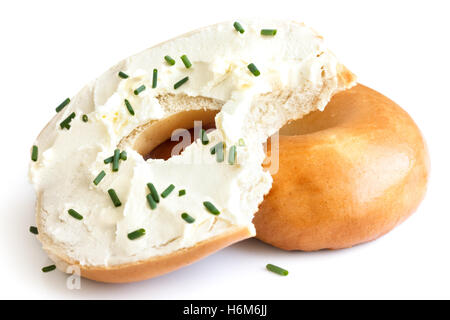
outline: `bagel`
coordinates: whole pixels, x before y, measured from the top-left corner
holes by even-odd
[[[360,84],[334,96],[323,112],[314,112],[285,126],[280,130],[279,147],[279,170],[273,177],[273,187],[261,205],[253,221],[257,231],[257,238],[281,249],[309,251],[346,248],[378,238],[391,230],[414,212],[425,195],[430,166],[426,144],[417,126],[408,114],[394,102],[377,92]]]
[[[392,101],[374,90],[359,84],[350,89],[335,95],[323,112],[316,111],[286,125],[281,129],[278,144],[278,171],[274,174],[272,189],[265,198],[253,220],[257,233],[255,237],[280,249],[310,251],[346,248],[378,238],[391,230],[414,212],[425,195],[430,166],[426,144],[418,128],[408,114]],[[151,152],[151,157],[169,159],[177,141],[166,141]],[[272,159],[269,138],[267,160]],[[268,161],[265,165],[266,169],[272,164]]]
[[[113,67],[57,108],[58,113],[43,130],[34,143],[29,175],[37,194],[36,217],[40,240],[44,249],[60,270],[68,272],[76,265],[83,277],[104,282],[126,282],[142,280],[178,269],[235,242],[255,235],[252,218],[271,186],[272,178],[262,165],[265,155],[261,144],[288,121],[297,119],[314,110],[323,110],[333,95],[354,85],[355,78],[324,45],[321,37],[302,24],[292,22],[248,20],[238,25],[229,22],[207,27],[161,44],[124,60]],[[188,126],[198,118],[204,119],[206,127],[216,126],[216,130],[204,133],[181,153],[166,160],[146,157],[154,148],[170,137],[174,129]],[[268,33],[260,31],[267,28],[276,28]]]

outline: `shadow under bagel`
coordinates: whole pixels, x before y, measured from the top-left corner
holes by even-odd
[[[300,119],[287,124],[279,131],[278,170],[273,176],[273,186],[261,205],[253,220],[257,233],[256,238],[281,249],[309,251],[346,248],[375,239],[385,234],[402,222],[415,211],[425,195],[430,166],[426,144],[417,125],[402,108],[378,92],[359,84],[351,89],[335,94],[323,112],[315,111]],[[194,120],[202,121],[203,129],[214,129],[214,117],[217,111],[198,110],[181,122],[174,120],[174,124],[161,141],[152,142],[143,141],[137,149],[145,158],[167,159],[176,153],[172,152],[179,142],[170,140],[170,132],[177,128],[189,129],[192,143],[194,136]],[[271,158],[270,138],[267,144],[267,155]]]

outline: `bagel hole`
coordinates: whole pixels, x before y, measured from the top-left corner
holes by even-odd
[[[145,160],[150,159],[161,159],[166,160],[175,155],[179,155],[186,147],[193,143],[195,138],[199,138],[201,129],[207,130],[209,132],[215,129],[215,116],[219,110],[206,110],[192,110],[177,113],[165,119],[156,122],[144,128],[137,136],[134,140],[133,147],[136,151],[142,155]]]
[[[216,129],[215,124],[215,117],[219,110],[203,109],[199,110],[192,110],[177,113],[165,119],[158,121],[151,125],[146,127],[138,133],[134,140],[133,147],[146,160],[150,158],[167,160],[174,155],[179,155],[188,145],[192,144],[195,138],[200,136],[199,131],[196,135],[195,130],[205,129],[209,132]],[[305,135],[328,129],[339,121],[338,117],[333,111],[331,107],[327,107],[324,111],[315,111],[300,119],[289,122],[280,129],[280,136],[286,136]],[[183,129],[185,133],[181,137],[173,134]],[[270,143],[264,147],[270,154]],[[196,120],[202,125],[194,129]]]

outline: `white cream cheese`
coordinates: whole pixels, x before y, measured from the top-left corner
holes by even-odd
[[[62,252],[68,257],[82,264],[101,266],[122,264],[170,253],[218,235],[234,226],[245,226],[254,234],[252,218],[264,196],[270,190],[272,179],[260,166],[265,156],[261,144],[288,120],[300,117],[306,112],[324,107],[338,87],[337,82],[337,62],[334,56],[324,48],[322,40],[313,31],[298,23],[275,21],[241,21],[246,33],[237,33],[230,22],[215,25],[180,37],[144,51],[121,62],[83,89],[45,128],[35,143],[39,148],[39,160],[30,164],[30,178],[37,191],[41,213],[40,236],[44,235],[51,241],[43,241],[45,249],[50,252]],[[198,140],[181,154],[166,161],[154,159],[146,160],[132,148],[127,148],[128,159],[120,162],[119,172],[111,172],[111,164],[105,165],[103,160],[111,156],[120,142],[138,127],[154,120],[162,120],[176,112],[161,105],[157,97],[167,94],[182,94],[212,98],[223,102],[223,106],[216,117],[217,130],[209,134],[210,143],[204,147]],[[224,162],[218,163],[208,149],[223,140],[228,147],[236,144],[241,137],[245,142],[245,147],[237,146],[237,164],[231,165],[227,163],[227,153]],[[151,210],[146,199],[148,182],[153,183],[160,193],[172,183],[177,187],[167,198],[162,199],[155,210]],[[77,113],[69,130],[60,128],[58,124],[73,112]],[[220,215],[214,216],[203,207],[203,201],[211,201],[220,211]],[[111,188],[115,190],[122,203],[120,207],[115,208],[107,192]],[[136,240],[127,239],[128,233],[141,228],[146,229],[146,235]],[[259,31],[264,28],[277,28],[276,36],[261,36]],[[158,88],[152,89],[152,69],[158,69]],[[186,69],[179,57],[185,53],[192,63],[191,69]],[[262,74],[256,78],[246,66],[253,62]],[[84,216],[83,220],[76,220],[66,212],[72,208]],[[92,182],[102,169],[107,173],[97,187]],[[184,211],[196,219],[190,225],[180,217]],[[190,79],[176,91],[173,85],[187,75]],[[163,60],[167,54],[175,59],[177,63],[172,67]],[[136,114],[131,116],[123,100],[128,99]],[[137,96],[132,91],[144,84],[146,89]],[[125,72],[130,78],[122,79],[117,76],[119,71]],[[80,121],[84,113],[90,118],[87,123]],[[186,189],[186,196],[179,197],[177,192]],[[302,100],[304,104],[302,110],[295,105]]]

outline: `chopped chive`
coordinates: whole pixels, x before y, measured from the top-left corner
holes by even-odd
[[[176,83],[174,85],[174,89],[177,89],[189,80],[189,78],[187,75],[186,77],[182,79]]]
[[[136,95],[138,95],[146,89],[145,85],[143,85],[139,86],[136,90],[135,88],[134,93]]]
[[[257,68],[253,63],[252,63],[248,65],[248,68],[253,75],[257,77],[258,76],[260,75],[260,71]]]
[[[115,207],[118,207],[122,205],[120,204],[122,204],[117,195],[114,189],[110,189],[109,188],[108,193]]]
[[[88,117],[85,113],[82,117],[82,121],[84,122],[88,122]]]
[[[119,149],[115,149],[113,159],[112,171],[115,172],[117,172],[119,169],[120,150]]]
[[[122,151],[120,154],[120,159],[125,161],[126,159],[127,161],[127,153],[126,151]]]
[[[42,270],[42,272],[46,273],[52,271],[56,269],[56,266],[54,265],[51,265],[44,267],[40,270]]]
[[[148,202],[151,209],[154,210],[157,206],[157,204],[153,198],[151,193],[148,193],[146,197]]]
[[[98,185],[105,176],[106,175],[105,171],[102,170],[93,181],[94,185]]]
[[[164,57],[164,58],[169,65],[175,65],[175,63],[176,63],[174,59],[167,55]]]
[[[129,77],[128,74],[125,73],[121,71],[119,71],[118,76],[123,79],[127,79]]]
[[[277,32],[277,29],[262,29],[261,31],[261,35],[268,36],[275,36]]]
[[[161,193],[161,197],[164,198],[166,198],[175,188],[176,187],[172,184],[170,185]]]
[[[216,150],[220,147],[223,148],[224,146],[223,142],[220,142],[218,143],[212,147],[211,146],[210,151],[211,155],[212,155],[216,154]]]
[[[234,165],[236,161],[236,154],[237,156],[236,145],[235,147],[234,145],[230,147],[229,152],[228,161],[230,165]]]
[[[238,145],[241,146],[245,146],[245,142],[243,138],[240,138],[238,141]]]
[[[29,229],[30,233],[32,233],[36,235],[38,234],[38,230],[37,227],[33,226],[30,226]]]
[[[33,145],[32,149],[31,160],[35,162],[38,160],[38,147],[35,145]]]
[[[160,200],[159,197],[158,193],[155,187],[152,183],[148,183],[147,186],[150,191],[153,198],[155,202],[159,203]]]
[[[183,189],[178,191],[180,192],[178,193],[179,197],[186,195],[186,191],[187,190]]]
[[[209,144],[209,139],[207,135],[206,130],[202,129],[201,132],[201,141],[203,145],[205,145]]]
[[[66,98],[55,110],[57,111],[55,112],[59,112],[66,106],[70,103],[70,98]]]
[[[188,58],[187,55],[183,55],[180,57],[183,63],[188,70],[192,65],[192,64]]]
[[[272,264],[267,264],[266,267],[266,269],[270,271],[278,274],[282,276],[287,276],[289,272],[288,271],[284,269],[279,267]]]
[[[244,28],[242,26],[239,22],[235,21],[237,22],[234,22],[233,27],[234,25],[235,30],[242,34],[245,32]]]
[[[223,142],[219,142],[216,146],[215,155],[216,153],[216,161],[220,163],[224,161],[224,144]]]
[[[186,221],[186,222],[190,224],[196,221],[195,220],[193,217],[186,213],[182,213],[181,215],[182,219]]]
[[[158,71],[157,69],[153,69],[152,87],[152,88],[156,88],[157,87],[157,83]]]
[[[111,163],[112,161],[113,163],[114,156],[111,156],[111,157],[104,159],[104,163],[107,164]]]
[[[220,212],[211,202],[207,201],[206,201],[204,202],[203,203],[203,204],[208,211],[212,214],[215,215],[219,215],[220,213]]]
[[[128,238],[131,240],[134,240],[139,238],[145,235],[145,229],[141,228],[141,229],[136,230],[128,234]]]
[[[67,128],[65,129],[70,129],[70,123],[75,116],[76,116],[75,112],[72,112],[67,118],[63,120],[60,124],[61,129]]]
[[[125,102],[126,107],[130,114],[134,116],[135,114],[135,113],[130,103],[127,99],[124,99],[124,104]],[[135,93],[136,95],[136,91],[135,89]]]
[[[78,220],[82,220],[83,218],[83,216],[81,215],[73,209],[69,209],[68,212],[72,217]]]

